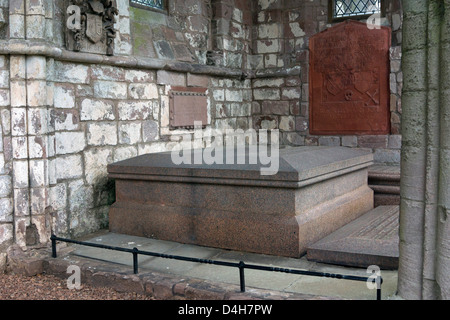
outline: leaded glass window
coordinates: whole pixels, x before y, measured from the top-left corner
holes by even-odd
[[[333,19],[354,17],[372,15],[376,13],[381,13],[382,9],[382,0],[331,0],[332,17]]]
[[[165,5],[166,0],[130,0],[131,5],[136,6],[142,8],[154,9],[161,10],[165,10],[166,8],[166,3]]]

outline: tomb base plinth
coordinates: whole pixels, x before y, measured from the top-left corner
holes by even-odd
[[[112,232],[206,246],[281,256],[299,257],[305,253],[307,247],[372,209],[373,205],[373,192],[367,185],[368,168],[372,163],[372,154],[362,150],[334,147],[301,147],[280,149],[278,172],[273,175],[261,175],[261,164],[174,165],[170,153],[149,154],[117,163],[108,166],[109,177],[116,180],[116,201],[109,211],[109,227]]]

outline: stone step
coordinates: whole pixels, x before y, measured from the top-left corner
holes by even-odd
[[[400,205],[400,166],[374,165],[369,168],[368,177],[368,182],[369,186],[374,192],[374,203],[375,207],[382,205]]]
[[[399,239],[398,235],[399,219],[399,206],[379,206],[321,240],[309,246],[307,250],[307,259],[313,261],[338,265],[367,268],[367,266],[376,265],[382,269],[397,269],[399,253],[398,249]]]

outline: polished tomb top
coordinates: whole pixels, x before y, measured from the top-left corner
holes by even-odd
[[[279,149],[279,155],[270,153],[270,148],[255,149],[245,148],[245,162],[237,165],[237,157],[238,151],[234,148],[234,161],[231,161],[230,151],[225,148],[215,148],[215,153],[210,149],[198,149],[192,150],[190,160],[180,164],[174,163],[171,152],[166,152],[142,155],[137,157],[108,165],[109,178],[118,179],[149,180],[183,182],[271,186],[276,187],[297,187],[313,183],[346,173],[369,167],[373,162],[373,155],[369,150],[341,147],[307,146],[293,148],[289,147]],[[222,153],[222,161],[215,160],[212,164],[206,159],[208,155],[219,155]],[[253,155],[257,163],[251,164],[249,160]],[[195,158],[203,160],[198,164],[194,164]],[[183,153],[175,152],[179,159]],[[269,170],[269,173],[261,173],[265,170]],[[261,153],[267,157],[261,157]]]

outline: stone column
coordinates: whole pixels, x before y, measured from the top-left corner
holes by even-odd
[[[450,132],[450,75],[449,71],[450,51],[450,37],[448,33],[450,22],[450,1],[418,0],[403,1],[404,18],[403,41],[403,62],[404,85],[402,94],[403,104],[402,129],[403,135],[400,222],[400,253],[398,290],[401,297],[408,299],[450,299],[450,222],[448,216],[450,205]]]
[[[10,111],[11,125],[11,140],[14,219],[14,234],[15,242],[21,246],[34,245],[48,242],[49,234],[49,224],[47,220],[46,209],[48,205],[48,187],[49,183],[48,156],[49,111],[48,107],[52,102],[51,95],[48,95],[47,76],[47,57],[27,55],[29,56],[10,55],[10,75],[11,107]],[[46,19],[46,7],[50,8],[48,0],[10,0],[10,32],[11,38],[34,41],[44,41],[46,37],[46,25],[50,19]]]

